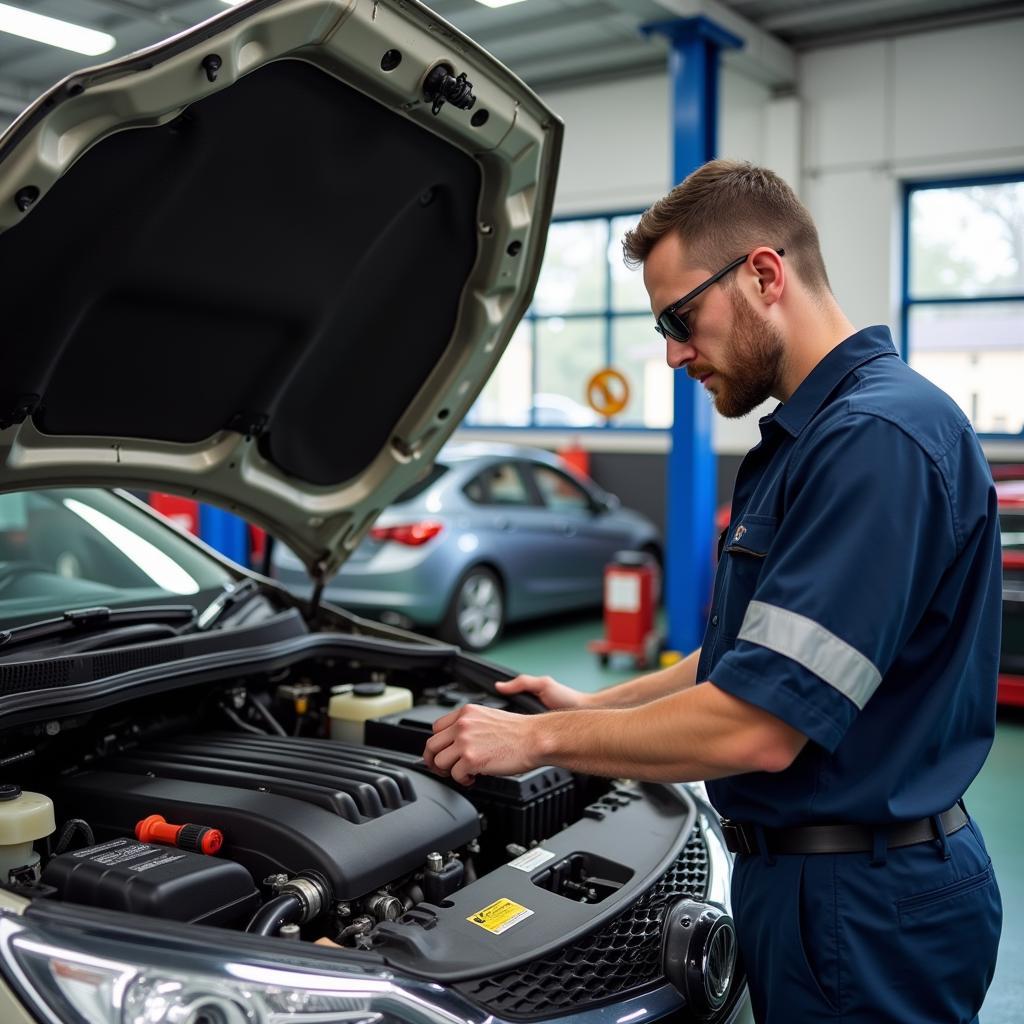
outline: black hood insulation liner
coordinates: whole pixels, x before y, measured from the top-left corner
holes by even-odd
[[[279,60],[251,73],[231,88],[197,101],[167,125],[118,132],[95,145],[57,183],[22,223],[0,235],[0,278],[4,283],[5,372],[0,383],[0,420],[6,424],[30,414],[44,434],[148,438],[182,443],[199,442],[225,428],[259,435],[263,454],[290,477],[325,487],[349,479],[370,464],[434,367],[453,333],[462,290],[476,258],[480,171],[473,158],[323,72],[298,60]]]

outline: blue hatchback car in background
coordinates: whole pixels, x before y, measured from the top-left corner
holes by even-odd
[[[646,551],[661,562],[661,539],[655,524],[637,512],[622,507],[619,499],[563,465],[556,456],[535,448],[495,444],[452,444],[443,449],[430,471],[382,513],[373,528],[325,589],[324,598],[345,608],[398,625],[434,628],[447,640],[472,650],[483,650],[496,640],[507,622],[600,604],[604,568],[618,550]],[[312,587],[302,564],[285,546],[276,544],[272,557],[272,574],[292,588],[304,592]]]

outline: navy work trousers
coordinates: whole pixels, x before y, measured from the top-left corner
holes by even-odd
[[[972,821],[941,843],[937,841],[884,851],[885,863],[873,862],[873,854],[737,856],[731,896],[741,952],[746,966],[754,1015],[758,1024],[812,1024],[823,1020],[848,1024],[970,1024],[976,1019],[994,971],[1002,918],[1001,900],[988,853],[976,824]]]

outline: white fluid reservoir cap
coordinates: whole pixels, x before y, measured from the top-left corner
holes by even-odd
[[[53,804],[49,797],[38,793],[23,791],[16,784],[2,784],[0,788],[0,846],[28,843],[53,833],[56,827]]]

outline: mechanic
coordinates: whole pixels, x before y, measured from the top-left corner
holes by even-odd
[[[841,1020],[850,1024],[974,1021],[992,977],[1001,923],[1001,900],[981,833],[960,799],[986,758],[994,736],[1001,597],[998,526],[991,474],[971,425],[952,400],[901,361],[886,327],[855,330],[830,290],[814,222],[793,192],[775,173],[743,163],[713,160],[649,208],[623,242],[628,263],[640,264],[670,365],[697,381],[725,417],[744,416],[770,396],[782,403],[759,422],[761,438],[739,469],[703,646],[675,666],[587,696],[546,677],[522,676],[496,686],[504,694],[531,692],[556,714],[518,715],[470,704],[439,720],[423,754],[429,766],[468,786],[477,774],[510,774],[547,764],[610,777],[668,781],[705,780],[736,857],[731,900],[756,1019],[767,1024]]]

